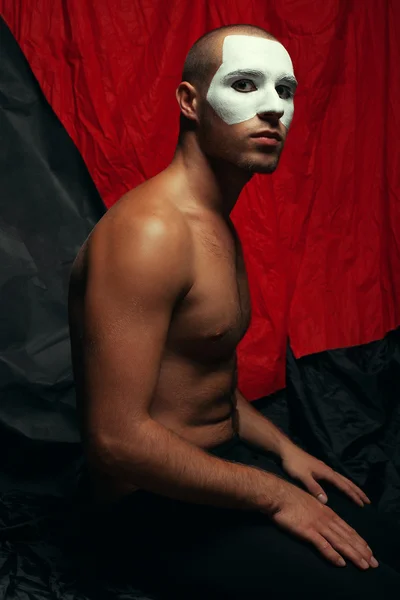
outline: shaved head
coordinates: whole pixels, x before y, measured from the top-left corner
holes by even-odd
[[[181,81],[176,91],[176,97],[181,111],[178,144],[181,148],[197,148],[204,156],[233,166],[247,173],[272,173],[276,168],[294,112],[294,96],[297,84],[290,56],[285,47],[268,31],[250,24],[239,24],[221,27],[202,36],[191,48],[186,58]]]
[[[197,40],[189,51],[185,61],[182,77],[182,81],[186,81],[194,86],[202,88],[208,85],[213,74],[220,64],[220,57],[217,53],[221,46],[219,43],[225,36],[234,34],[251,35],[277,41],[275,37],[264,29],[253,25],[245,24],[232,25],[224,26],[207,33]]]

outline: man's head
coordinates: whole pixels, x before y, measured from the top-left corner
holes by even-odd
[[[217,29],[200,38],[190,50],[186,59],[181,83],[176,93],[181,110],[181,137],[189,130],[194,131],[204,153],[210,157],[224,160],[246,171],[268,173],[276,169],[293,113],[293,98],[296,86],[291,59],[285,48],[270,34],[264,30],[250,25],[235,25]]]

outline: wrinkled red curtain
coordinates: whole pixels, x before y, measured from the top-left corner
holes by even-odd
[[[273,176],[258,176],[248,185],[234,211],[234,220],[244,245],[249,274],[253,309],[252,325],[239,350],[240,389],[252,400],[284,386],[285,346],[289,335],[296,357],[332,348],[355,345],[375,340],[400,324],[400,210],[399,117],[400,2],[394,0],[253,0],[240,1],[174,0],[68,0],[0,0],[0,10],[25,54],[49,102],[78,147],[107,206],[112,205],[122,194],[165,167],[172,157],[178,130],[178,110],[174,94],[188,47],[204,32],[225,24],[244,22],[266,27],[286,45],[293,59],[299,86],[294,120],[279,168]]]

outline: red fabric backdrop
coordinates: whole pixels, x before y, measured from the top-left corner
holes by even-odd
[[[79,148],[107,206],[112,205],[124,192],[164,168],[172,157],[178,129],[178,110],[174,96],[186,52],[194,41],[206,31],[225,24],[247,22],[268,28],[285,44],[292,56],[299,84],[294,121],[279,169],[273,176],[256,176],[246,189],[233,213],[244,246],[249,272],[254,316],[252,325],[239,350],[240,388],[251,400],[284,386],[285,347],[288,334],[297,357],[330,348],[355,345],[377,339],[400,324],[400,211],[399,116],[400,2],[396,0],[168,0],[57,0],[0,0],[0,10],[21,46],[47,98]]]

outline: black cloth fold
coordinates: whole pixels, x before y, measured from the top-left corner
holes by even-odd
[[[364,489],[381,511],[391,514],[400,523],[400,329],[391,332],[383,339],[358,347],[333,350],[296,359],[288,346],[287,363],[287,412],[291,435],[300,439],[310,452],[353,480]]]

